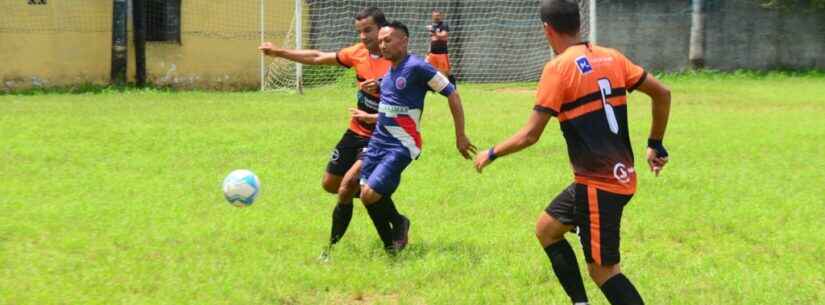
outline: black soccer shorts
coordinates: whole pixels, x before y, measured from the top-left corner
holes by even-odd
[[[348,129],[343,135],[332,152],[326,170],[330,174],[338,176],[343,176],[352,166],[358,159],[358,156],[362,149],[368,145],[369,138],[361,136]]]
[[[565,189],[546,207],[545,211],[563,224],[578,226],[581,245],[587,262],[605,266],[616,264],[620,261],[620,224],[624,206],[630,201],[633,195],[625,195],[608,192],[583,184],[574,183]]]

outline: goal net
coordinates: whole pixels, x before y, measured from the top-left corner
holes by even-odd
[[[480,83],[534,81],[538,79],[544,65],[553,55],[543,34],[539,13],[539,0],[437,0],[429,1],[385,0],[372,1],[350,0],[303,0],[297,11],[293,0],[285,0],[280,11],[293,10],[291,22],[281,22],[277,27],[265,26],[268,40],[279,46],[290,48],[316,49],[333,52],[358,42],[358,36],[354,28],[354,16],[366,6],[376,6],[383,10],[388,20],[399,20],[410,28],[410,53],[425,57],[429,46],[429,34],[425,26],[431,23],[431,14],[434,9],[441,11],[450,30],[448,45],[452,72],[460,82]],[[299,65],[282,59],[267,58],[264,64],[265,75],[262,87],[267,89],[282,88],[311,87],[352,80],[344,79],[346,70],[340,67]],[[583,38],[588,39],[590,31],[590,0],[581,0]]]

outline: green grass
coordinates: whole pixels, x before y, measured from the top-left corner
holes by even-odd
[[[347,126],[347,108],[354,105],[353,89],[320,89],[302,96],[284,93],[227,93],[95,90],[82,94],[40,92],[0,96],[0,280],[0,304],[569,304],[533,234],[535,220],[545,206],[572,178],[558,124],[553,120],[539,144],[518,154],[500,159],[479,176],[455,150],[451,119],[445,99],[430,95],[423,120],[424,153],[405,173],[395,199],[401,211],[412,218],[411,244],[401,256],[392,260],[380,251],[380,243],[363,206],[357,205],[351,228],[327,265],[316,260],[327,237],[334,198],[321,192],[320,181],[329,152]],[[670,164],[658,179],[647,171],[640,173],[638,193],[625,211],[622,231],[623,268],[649,304],[815,304],[825,299],[825,155],[825,78],[820,74],[717,75],[700,73],[664,76],[664,80],[673,90],[673,108],[666,142],[672,156]],[[480,147],[489,147],[522,127],[531,110],[533,84],[514,85],[461,85],[470,137]],[[253,169],[263,181],[262,196],[251,208],[239,209],[224,203],[219,186],[223,176],[236,167]],[[630,100],[631,134],[639,165],[650,122],[649,99],[636,93]],[[607,304],[597,287],[585,279],[592,304]],[[581,258],[581,252],[574,235],[568,237]]]

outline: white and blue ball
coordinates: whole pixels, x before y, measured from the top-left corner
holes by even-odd
[[[257,176],[251,171],[244,169],[239,169],[231,172],[223,181],[223,190],[226,200],[231,204],[237,207],[242,207],[251,205],[257,197],[260,191],[260,182]]]

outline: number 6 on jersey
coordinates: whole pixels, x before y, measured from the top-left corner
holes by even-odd
[[[610,130],[615,134],[618,134],[619,129],[618,125],[613,109],[612,105],[608,104],[607,97],[608,95],[612,94],[612,90],[610,80],[606,78],[598,79],[598,84],[600,88],[601,96],[606,116]]]

